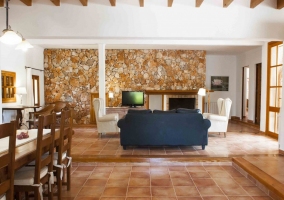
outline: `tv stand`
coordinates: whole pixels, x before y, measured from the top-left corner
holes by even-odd
[[[146,108],[142,106],[140,107],[106,107],[106,114],[114,113],[118,113],[119,114],[119,118],[121,118],[125,115],[126,115],[129,109],[134,109],[141,110],[146,109]]]

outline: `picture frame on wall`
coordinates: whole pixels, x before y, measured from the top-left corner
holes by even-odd
[[[211,76],[211,90],[218,91],[228,91],[229,89],[229,76]]]

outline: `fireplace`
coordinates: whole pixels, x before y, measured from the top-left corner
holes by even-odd
[[[195,98],[169,98],[169,110],[180,108],[196,109],[195,108]]]

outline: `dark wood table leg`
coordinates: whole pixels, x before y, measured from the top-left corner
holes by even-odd
[[[22,125],[22,120],[23,118],[22,114],[22,110],[18,109],[17,108],[17,113],[16,120],[19,124],[18,125],[19,130]]]

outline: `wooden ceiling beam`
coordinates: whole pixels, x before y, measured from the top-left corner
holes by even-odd
[[[32,0],[21,0],[21,2],[22,2],[27,6],[32,6]]]
[[[168,7],[172,7],[173,1],[174,0],[168,0]]]
[[[282,9],[284,6],[284,0],[277,0],[277,9]]]
[[[112,6],[116,6],[116,0],[109,0],[111,5]]]
[[[200,7],[203,2],[203,0],[196,0],[196,7]]]
[[[139,0],[140,7],[144,7],[144,0]]]
[[[250,8],[254,8],[260,4],[260,3],[264,1],[265,0],[251,0],[250,4]]]
[[[88,0],[80,0],[81,4],[84,6],[88,6]]]
[[[60,0],[51,0],[52,3],[56,6],[60,6]]]
[[[234,0],[223,0],[223,8],[227,8],[233,1]]]

